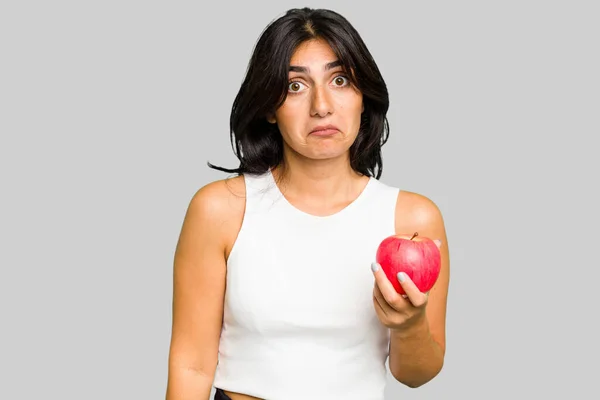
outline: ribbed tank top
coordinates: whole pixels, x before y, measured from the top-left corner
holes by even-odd
[[[245,175],[246,193],[246,207],[241,227],[227,262],[227,271],[224,315],[214,387],[271,400],[329,400],[333,399],[358,400],[383,400],[387,376],[386,364],[389,342],[388,329],[380,323],[375,312],[372,298],[374,279],[370,268],[381,240],[395,233],[395,212],[398,189],[371,178],[357,199],[342,210],[330,216],[316,216],[303,212],[286,200],[270,171],[262,175]]]

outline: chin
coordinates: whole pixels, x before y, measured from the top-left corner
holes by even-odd
[[[349,151],[350,148],[353,143],[353,140],[348,140],[350,138],[345,138],[346,140],[328,140],[308,141],[302,144],[296,143],[286,143],[289,151],[290,150],[307,159],[320,160],[327,160],[345,157]]]

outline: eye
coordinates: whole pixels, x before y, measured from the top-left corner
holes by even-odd
[[[342,75],[338,75],[334,80],[335,85],[338,86],[342,87],[347,85],[348,83],[348,78]]]
[[[290,92],[299,92],[302,88],[303,84],[302,83],[297,81],[293,81],[292,83],[291,81],[288,87],[288,88]]]

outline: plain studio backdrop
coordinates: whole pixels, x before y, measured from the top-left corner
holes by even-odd
[[[600,115],[598,2],[550,1],[291,2],[170,2],[121,0],[88,2],[6,1],[0,7],[0,161],[1,165],[0,250],[1,274],[0,399],[164,399],[171,323],[173,253],[186,209],[193,193],[208,182],[228,176],[208,168],[206,162],[237,166],[229,144],[228,117],[254,45],[265,26],[289,8],[305,6],[332,8],[353,22],[371,50],[389,86],[391,138],[384,148],[384,182],[431,197],[443,211],[449,239],[451,268],[447,329],[447,355],[444,370],[435,380],[418,389],[409,389],[389,379],[387,399],[471,398],[475,399],[542,398],[548,395],[598,398],[597,372],[598,346],[596,282],[599,264],[598,210]]]

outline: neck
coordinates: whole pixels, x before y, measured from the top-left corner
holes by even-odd
[[[273,170],[273,174],[280,187],[286,196],[302,201],[306,201],[315,204],[333,204],[355,198],[362,191],[367,178],[356,172],[350,166],[348,153],[338,158],[323,160],[309,160],[286,152],[283,163]]]

